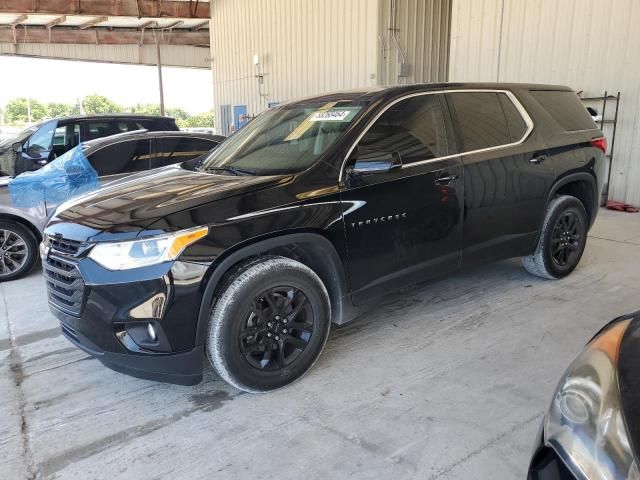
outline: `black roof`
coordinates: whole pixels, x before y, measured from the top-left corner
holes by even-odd
[[[93,150],[102,147],[127,140],[131,140],[156,137],[173,137],[178,136],[183,137],[198,138],[220,143],[225,140],[226,137],[219,135],[214,135],[196,132],[176,131],[157,131],[137,130],[94,139],[81,142],[87,150],[89,149]]]
[[[168,116],[162,116],[131,113],[106,113],[104,114],[90,114],[66,116],[56,117],[45,119],[35,123],[34,125],[40,125],[48,122],[54,120],[66,122],[68,121],[87,120],[123,119],[146,119],[163,120],[175,122],[175,118]]]
[[[131,113],[106,113],[104,114],[88,114],[72,116],[57,117],[58,120],[76,120],[107,119],[111,118],[120,119],[154,119],[175,120],[175,117],[166,116],[154,115]]]
[[[386,86],[375,86],[349,90],[335,91],[294,100],[285,103],[294,104],[298,102],[313,101],[362,101],[366,102],[380,99],[384,99],[393,97],[407,93],[438,90],[494,89],[507,90],[543,90],[568,91],[572,90],[568,86],[527,83],[474,82],[473,82],[440,82],[436,83],[421,83]]]

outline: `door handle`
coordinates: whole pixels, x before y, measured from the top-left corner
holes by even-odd
[[[457,179],[458,179],[458,175],[448,175],[446,174],[442,176],[437,178],[434,182],[436,185],[448,185],[453,181]]]
[[[547,154],[539,154],[530,159],[530,163],[537,164],[539,164],[543,162],[549,158]]]

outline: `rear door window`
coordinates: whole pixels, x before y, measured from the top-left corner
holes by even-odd
[[[160,137],[156,139],[157,152],[152,162],[152,168],[156,168],[186,161],[204,154],[208,152],[219,143],[215,141],[206,139],[190,137],[170,136],[166,137]]]
[[[69,124],[58,127],[55,131],[53,139],[53,149],[57,156],[59,156],[68,151],[79,144],[80,140],[80,125],[76,123],[77,124]]]
[[[90,140],[110,136],[128,131],[128,129],[125,122],[107,121],[94,121],[86,123],[86,140]]]
[[[498,94],[494,92],[455,92],[446,95],[454,118],[457,124],[462,145],[462,152],[478,150],[512,143],[512,138],[506,116]]]
[[[176,130],[178,129],[173,127],[169,122],[161,120],[147,119],[142,119],[140,120],[136,120],[136,124],[142,126],[140,127],[152,131],[159,131]]]
[[[119,142],[105,147],[97,151],[89,156],[89,160],[94,169],[97,171],[99,176],[113,175],[148,170],[151,164],[150,145],[150,139],[139,139]]]
[[[575,92],[571,91],[552,91],[534,90],[530,92],[534,98],[565,131],[574,131],[596,129],[595,123]]]

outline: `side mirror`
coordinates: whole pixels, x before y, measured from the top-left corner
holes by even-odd
[[[21,142],[14,142],[11,147],[13,152],[16,153],[20,153],[22,150],[22,146]]]
[[[396,151],[388,152],[365,152],[359,149],[355,163],[349,172],[353,175],[363,175],[379,173],[385,173],[402,167],[402,162],[400,154]]]

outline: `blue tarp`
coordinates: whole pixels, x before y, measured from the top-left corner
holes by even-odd
[[[87,159],[84,153],[84,145],[80,144],[37,171],[24,173],[9,181],[9,189],[12,202],[16,207],[29,208],[44,204],[49,208],[57,205],[72,197],[94,189],[98,187],[98,175]]]

